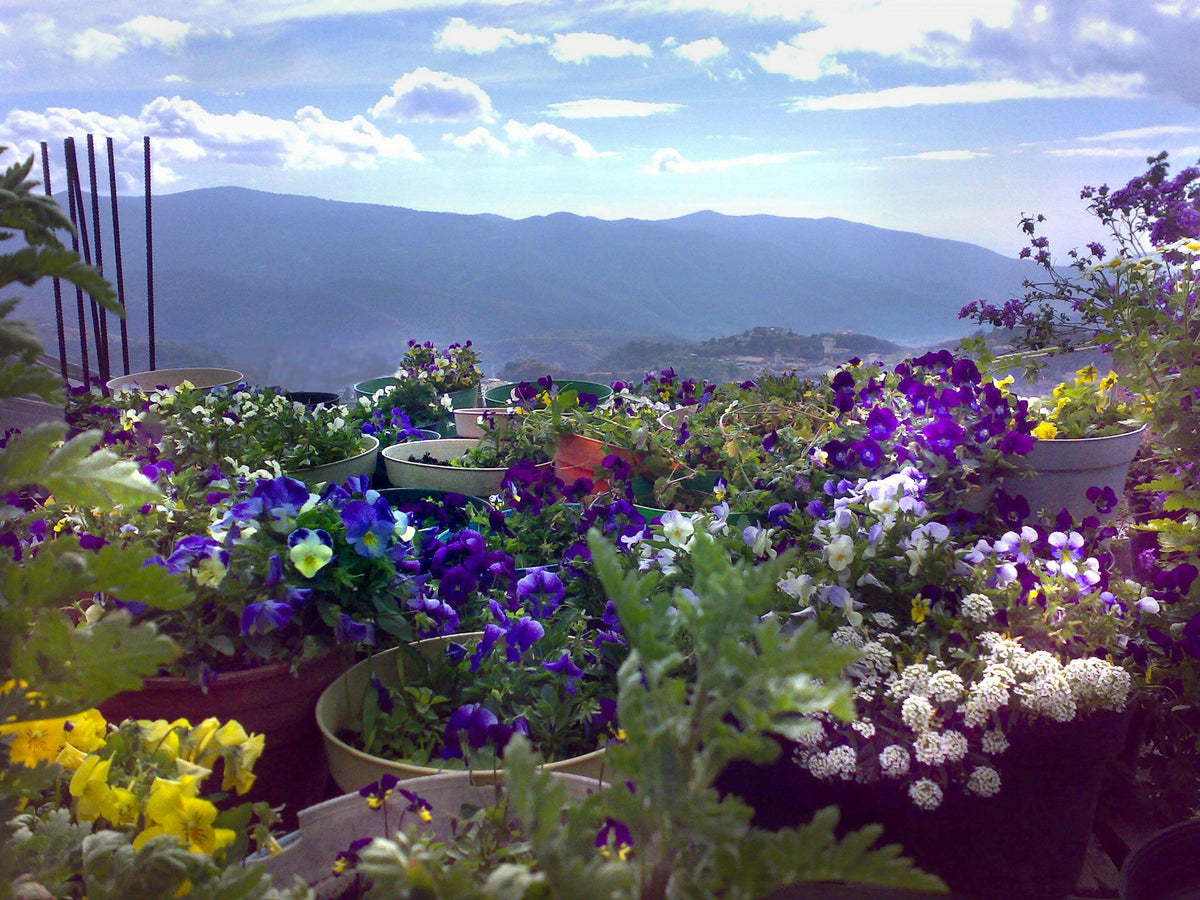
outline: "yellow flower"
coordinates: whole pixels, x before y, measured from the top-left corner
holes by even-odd
[[[1080,384],[1093,384],[1096,380],[1098,376],[1098,371],[1094,364],[1090,364],[1077,371],[1077,382]]]
[[[15,736],[10,746],[10,758],[15,763],[20,763],[28,767],[35,767],[40,763],[54,761],[66,743],[64,729],[67,718],[33,720],[0,725],[0,735],[11,734]]]
[[[77,822],[92,822],[102,813],[110,788],[107,782],[112,761],[91,754],[79,767],[71,779],[69,789],[71,796],[76,798],[75,810]]]
[[[119,828],[135,824],[141,812],[140,802],[137,796],[129,789],[122,787],[111,787],[102,800],[100,811],[101,815],[115,827]]]
[[[210,746],[221,725],[220,721],[213,716],[204,720],[187,734],[180,745],[179,751],[183,758],[209,769],[220,753],[220,746]]]
[[[911,616],[913,621],[918,624],[923,623],[925,619],[931,610],[931,601],[923,597],[919,596],[912,600],[911,609]]]
[[[191,729],[190,721],[181,718],[171,722],[164,720],[138,720],[141,739],[144,744],[154,751],[163,750],[173,758],[180,754],[180,737],[178,729]]]
[[[56,763],[65,769],[72,771],[77,770],[89,756],[88,754],[76,747],[70,743],[65,743],[55,760]]]
[[[99,710],[92,708],[81,713],[70,717],[65,728],[67,742],[85,753],[90,753],[104,746],[107,738],[108,724],[106,720]]]
[[[1116,373],[1111,370],[1101,381],[1098,388],[1103,391],[1111,390],[1118,383],[1118,377]]]
[[[248,737],[238,745],[233,753],[225,755],[225,764],[222,782],[222,790],[236,789],[239,794],[245,794],[254,784],[256,777],[251,770],[260,757],[264,747],[264,735],[256,734]]]
[[[214,827],[217,809],[213,803],[195,796],[198,782],[188,775],[177,781],[155,778],[145,810],[147,821],[151,824],[135,838],[134,847],[139,850],[152,838],[165,834],[176,836],[192,851],[211,855],[233,842],[236,836],[234,830]]]
[[[1056,437],[1058,430],[1056,425],[1048,421],[1043,421],[1031,431],[1033,436],[1040,440],[1052,440]]]

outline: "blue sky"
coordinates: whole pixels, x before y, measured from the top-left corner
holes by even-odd
[[[1145,169],[1145,157],[1167,149],[1179,168],[1200,158],[1200,0],[577,0],[573,2],[402,0],[186,0],[140,3],[111,0],[6,0],[0,12],[0,141],[28,154],[46,139],[58,155],[64,135],[114,136],[124,193],[140,191],[142,134],[154,141],[156,194],[220,184],[440,211],[521,217],[566,211],[605,218],[667,218],[707,208],[727,213],[841,218],[973,242],[1013,255],[1023,243],[1016,224],[1023,213],[1045,212],[1053,245],[1063,249],[1098,237],[1077,196],[1083,184],[1121,184]]]

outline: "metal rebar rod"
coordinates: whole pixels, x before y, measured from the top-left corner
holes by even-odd
[[[68,207],[68,214],[75,228],[72,238],[72,248],[76,253],[80,253],[81,243],[79,235],[80,227],[77,210],[76,197],[78,173],[74,139],[68,136],[64,141],[64,151],[66,164]],[[76,285],[75,290],[80,339],[82,377],[85,385],[90,386],[91,379],[87,343],[87,333],[86,316],[82,288]],[[86,251],[86,241],[83,247]]]
[[[103,275],[103,259],[96,163],[96,158],[94,137],[90,132],[86,137],[92,219],[92,234],[94,250],[94,265]],[[101,380],[107,382],[111,376],[109,361],[108,311],[93,299],[92,307],[94,318],[98,318],[97,345],[97,358]]]
[[[122,356],[123,374],[130,374],[130,366],[128,328],[128,312],[126,308],[123,275],[123,266],[120,231],[114,145],[113,137],[106,137],[106,144],[111,205],[112,227],[115,263],[115,279],[118,298],[118,302],[125,313],[119,320]]]
[[[156,368],[155,314],[154,297],[152,214],[151,179],[151,148],[149,136],[144,136],[144,160],[145,208],[147,268],[147,289],[149,348],[149,366],[152,370]]]
[[[60,371],[65,383],[68,377],[68,367],[61,283],[59,278],[53,276],[52,280],[57,334]],[[44,188],[47,196],[52,198],[51,173],[49,159],[49,150],[47,142],[40,142]]]

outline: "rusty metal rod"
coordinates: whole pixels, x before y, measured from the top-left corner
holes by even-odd
[[[126,308],[123,274],[123,266],[120,231],[114,146],[113,137],[106,137],[106,144],[111,205],[112,227],[115,263],[115,281],[119,304],[125,313],[119,320],[121,343],[123,374],[130,374],[128,326],[128,312]]]
[[[58,343],[58,350],[60,371],[65,383],[68,378],[68,369],[61,281],[55,276],[52,280]],[[46,195],[52,197],[51,174],[49,159],[49,150],[47,142],[40,142],[43,176],[43,182]]]

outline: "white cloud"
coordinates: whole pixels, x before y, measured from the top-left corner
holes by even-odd
[[[1146,41],[1134,28],[1117,25],[1109,20],[1098,18],[1081,23],[1077,30],[1077,37],[1080,42],[1106,49],[1116,50],[1128,48]]]
[[[178,74],[170,74],[163,77],[162,81],[167,84],[190,83],[190,80],[187,76]]]
[[[293,119],[278,119],[245,111],[231,114],[210,112],[192,100],[161,96],[145,105],[137,116],[113,116],[60,106],[43,111],[11,110],[0,124],[0,131],[12,138],[23,156],[35,150],[39,141],[89,133],[111,136],[122,160],[124,173],[135,172],[140,182],[143,134],[151,136],[156,161],[155,180],[165,184],[179,179],[179,170],[193,163],[225,163],[278,169],[309,170],[340,168],[373,169],[380,161],[423,160],[410,140],[402,135],[386,136],[362,115],[345,120],[333,120],[312,105],[298,110]]]
[[[375,118],[390,118],[402,122],[461,121],[475,120],[492,121],[494,112],[490,98],[481,88],[468,79],[421,67],[404,75],[393,84],[390,94],[380,99],[369,111]]]
[[[532,147],[544,148],[567,157],[589,159],[601,156],[590,143],[572,132],[550,123],[542,122],[527,126],[514,120],[509,120],[505,126],[505,133],[509,140],[520,149],[525,150]]]
[[[125,40],[118,35],[92,28],[90,28],[72,37],[68,45],[68,53],[79,62],[101,64],[111,62],[125,53],[127,48]]]
[[[993,154],[986,152],[961,149],[950,150],[928,151],[910,155],[889,157],[893,159],[912,159],[936,161],[963,161],[989,157]]]
[[[131,40],[144,47],[159,46],[170,51],[177,51],[181,49],[192,27],[187,23],[158,16],[142,15],[123,23],[119,28]]]
[[[689,161],[675,148],[663,148],[656,151],[651,162],[639,171],[648,174],[705,174],[715,172],[725,172],[737,167],[785,164],[797,156],[815,155],[816,151],[806,151],[798,153],[756,154],[732,158],[701,161]]]
[[[870,92],[858,92],[822,97],[811,96],[795,98],[788,103],[792,111],[859,110],[935,105],[994,102],[1007,100],[1097,98],[1137,98],[1144,84],[1144,77],[1136,74],[1106,76],[1090,76],[1071,83],[1058,81],[1035,83],[1009,79],[935,86],[913,85]]]
[[[649,45],[610,35],[590,32],[574,32],[566,34],[555,34],[550,50],[551,55],[559,62],[585,63],[594,58],[617,58],[626,56],[643,57],[652,57],[653,53]]]
[[[675,55],[701,66],[705,66],[717,59],[728,54],[728,48],[717,36],[694,41],[673,47],[670,51]]]
[[[460,149],[470,152],[476,152],[491,153],[503,157],[510,156],[510,149],[505,143],[497,138],[484,126],[479,126],[466,134],[457,137],[448,133],[443,136],[444,141]]]
[[[1127,140],[1138,140],[1184,134],[1200,131],[1200,126],[1178,125],[1164,125],[1111,131],[1096,135],[1077,138],[1082,141],[1101,142]]]
[[[662,113],[671,113],[683,108],[683,104],[649,102],[617,99],[595,98],[550,104],[548,108],[550,115],[571,119],[635,117],[645,117]]]
[[[542,36],[518,32],[511,28],[472,26],[460,17],[454,17],[435,35],[435,47],[440,50],[457,51],[477,55],[495,52],[504,48],[522,45],[547,43],[548,39]]]
[[[1147,145],[1134,147],[1091,147],[1050,149],[1045,151],[1046,155],[1061,158],[1108,158],[1119,159],[1130,158],[1142,160],[1155,156],[1163,149],[1157,145],[1152,147]],[[1200,144],[1174,149],[1173,154],[1180,157],[1192,157],[1200,155]]]
[[[915,3],[910,0],[823,0],[805,5],[815,26],[766,51],[750,54],[766,72],[784,75],[793,80],[814,80],[824,76],[849,74],[850,70],[843,58],[850,54],[868,54],[939,67],[961,65],[964,61],[962,50],[978,26],[1001,29],[1012,26],[1021,8],[1017,0],[957,0],[953,3]]]

